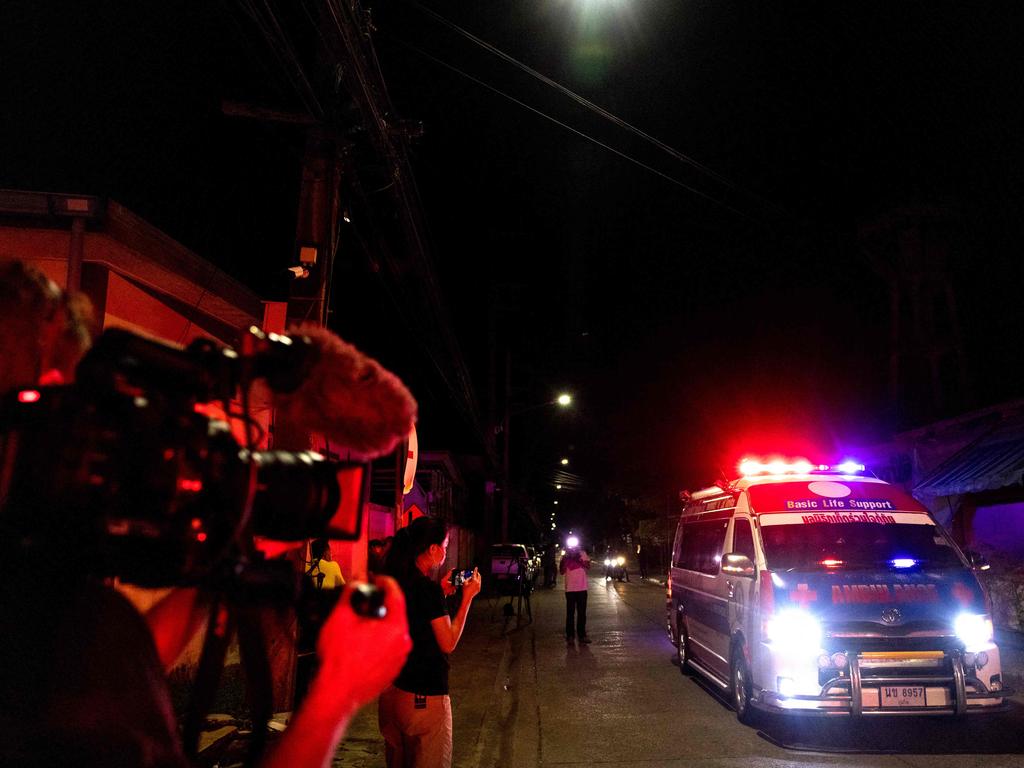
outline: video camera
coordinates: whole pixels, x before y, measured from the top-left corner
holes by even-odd
[[[7,556],[23,555],[25,559],[52,556],[54,546],[73,546],[94,573],[148,586],[195,583],[216,575],[247,535],[289,541],[324,536],[335,539],[357,538],[369,473],[364,463],[330,461],[315,452],[255,451],[250,413],[240,414],[247,424],[245,445],[235,439],[226,420],[206,415],[204,405],[219,403],[232,417],[230,402],[240,394],[246,405],[251,384],[262,379],[273,392],[292,392],[302,384],[319,353],[308,337],[266,334],[252,327],[244,338],[241,352],[200,338],[184,350],[117,329],[107,330],[78,365],[75,385],[15,390],[0,401],[0,531]]]

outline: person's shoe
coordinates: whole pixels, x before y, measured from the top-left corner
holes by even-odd
[[[592,642],[590,638],[586,636],[584,636],[579,638],[579,642],[582,644],[589,644]]]

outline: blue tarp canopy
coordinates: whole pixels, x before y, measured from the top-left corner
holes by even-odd
[[[1024,422],[1001,425],[967,446],[942,463],[919,483],[914,489],[914,495],[945,496],[979,492],[998,489],[1021,484],[1024,479]]]

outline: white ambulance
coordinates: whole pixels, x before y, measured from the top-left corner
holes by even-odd
[[[696,672],[727,693],[741,722],[750,722],[755,709],[780,713],[860,716],[913,714],[960,715],[1001,709],[1010,693],[1003,683],[987,600],[971,563],[921,504],[900,489],[862,474],[863,467],[848,464],[832,468],[803,461],[777,462],[744,461],[737,480],[683,496],[685,503],[674,540],[667,593],[667,624],[683,673]]]

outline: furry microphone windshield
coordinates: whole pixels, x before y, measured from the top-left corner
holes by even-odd
[[[314,325],[304,324],[290,330],[289,335],[308,337],[318,353],[304,382],[291,394],[274,393],[273,400],[279,418],[307,431],[321,434],[368,459],[388,453],[393,450],[399,441],[407,437],[416,419],[417,405],[412,395],[398,377],[327,329]]]

